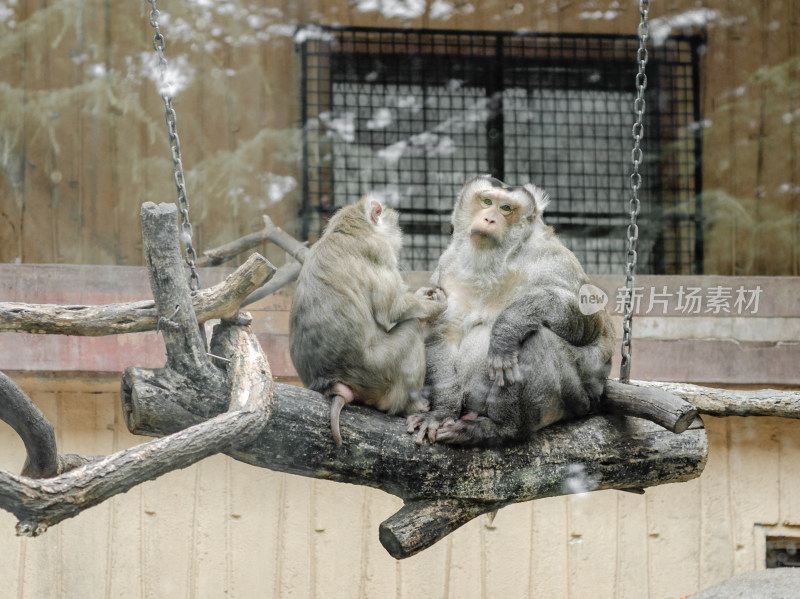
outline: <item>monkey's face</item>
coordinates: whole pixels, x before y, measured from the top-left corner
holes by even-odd
[[[490,193],[476,194],[471,207],[472,216],[470,230],[470,239],[474,246],[481,248],[492,248],[502,244],[508,230],[519,217],[521,207],[504,194]]]
[[[506,245],[510,231],[519,231],[520,225],[527,230],[539,212],[532,184],[521,187],[511,187],[493,177],[479,176],[467,183],[462,190],[453,217],[454,232],[467,237],[476,249],[492,249]]]

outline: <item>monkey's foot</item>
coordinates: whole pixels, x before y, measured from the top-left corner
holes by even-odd
[[[416,429],[419,429],[416,433],[414,440],[416,444],[421,445],[427,436],[430,443],[435,443],[437,438],[437,432],[442,426],[455,421],[455,419],[451,414],[441,411],[433,411],[433,412],[413,414],[407,418],[407,433],[414,434]]]
[[[437,431],[437,439],[442,442],[457,445],[466,445],[470,446],[479,445],[486,447],[500,444],[506,440],[502,432],[494,421],[484,416],[476,416],[469,414],[458,420],[442,424]]]
[[[515,382],[523,380],[518,361],[519,350],[506,353],[493,352],[491,346],[488,358],[489,378],[501,387],[505,386],[506,382],[511,385]]]

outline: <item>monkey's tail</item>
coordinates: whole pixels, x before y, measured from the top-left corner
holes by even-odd
[[[332,435],[337,445],[342,446],[342,440],[340,430],[340,413],[345,404],[352,402],[354,398],[353,390],[348,386],[342,383],[336,383],[331,390],[332,404],[331,402],[330,422]]]
[[[335,442],[340,446],[342,445],[342,440],[340,430],[340,413],[346,402],[341,395],[336,395],[332,397],[330,420],[331,431]]]

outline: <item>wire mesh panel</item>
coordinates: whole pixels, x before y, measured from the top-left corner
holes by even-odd
[[[635,60],[638,41],[633,37],[335,28],[301,36],[304,182],[303,233],[312,239],[319,234],[331,212],[371,191],[399,209],[406,242],[400,259],[408,269],[431,270],[449,241],[449,216],[461,185],[476,174],[489,173],[515,186],[531,181],[548,190],[552,199],[545,217],[591,273],[623,273],[632,136]],[[697,77],[698,37],[670,38],[650,53],[644,151],[639,273],[700,273],[702,256]]]

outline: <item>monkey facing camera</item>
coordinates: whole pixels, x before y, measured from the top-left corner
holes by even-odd
[[[409,416],[407,424],[417,443],[438,441],[463,445],[491,446],[530,439],[535,431],[558,421],[586,415],[605,388],[615,344],[613,328],[606,309],[581,310],[579,291],[590,282],[576,257],[563,245],[541,218],[549,196],[532,184],[513,188],[490,176],[478,176],[467,183],[461,190],[452,215],[453,237],[432,276],[432,285],[445,291],[448,309],[429,325],[427,336],[427,378],[432,400],[431,412]]]
[[[339,414],[344,404],[355,401],[369,405],[391,414],[411,414],[429,409],[421,394],[425,376],[425,352],[422,323],[441,314],[446,307],[443,292],[426,290],[414,294],[409,291],[398,270],[398,257],[402,242],[397,212],[381,204],[377,199],[366,197],[357,203],[342,208],[331,219],[319,241],[312,246],[301,269],[290,313],[290,355],[300,378],[307,387],[331,398],[331,430],[337,444],[341,445]]]

